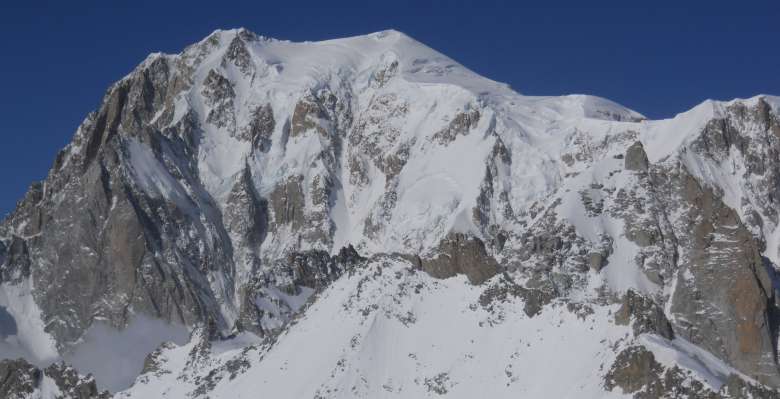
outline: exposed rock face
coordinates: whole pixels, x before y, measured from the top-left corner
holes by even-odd
[[[740,369],[762,382],[776,385],[780,383],[775,356],[775,338],[777,333],[773,323],[774,311],[771,305],[774,301],[774,291],[769,273],[752,236],[740,221],[735,211],[727,207],[708,190],[703,188],[694,180],[688,178],[684,193],[689,203],[696,204],[694,218],[700,222],[694,224],[692,233],[689,237],[691,246],[688,261],[681,265],[675,290],[671,299],[672,303],[671,311],[675,316],[675,330],[687,339],[702,346],[728,360]]]
[[[657,362],[653,353],[640,346],[634,346],[621,351],[614,364],[605,377],[605,387],[609,390],[613,390],[618,387],[625,393],[632,394],[635,399],[656,399],[669,397],[694,399],[699,398],[714,399],[722,397],[706,387],[700,382],[690,379],[682,369],[676,367],[666,368]]]
[[[244,170],[240,179],[231,190],[227,200],[227,205],[223,217],[226,226],[229,231],[237,234],[247,248],[254,248],[262,242],[267,229],[267,208],[264,202],[257,193],[254,187],[250,170],[248,168]]]
[[[215,296],[227,295],[228,287],[211,287],[206,275],[214,270],[232,277],[228,239],[208,201],[200,203],[205,207],[204,219],[187,211],[197,203],[176,203],[147,196],[130,175],[137,172],[122,166],[128,156],[133,158],[136,145],[117,136],[80,177],[74,176],[68,186],[80,194],[66,197],[61,203],[50,197],[41,207],[52,216],[40,235],[27,244],[35,246],[30,255],[39,267],[34,275],[35,285],[48,287],[46,297],[38,299],[53,334],[61,344],[75,342],[94,317],[105,317],[118,327],[127,321],[129,309],[146,312],[171,320],[193,322],[208,314],[220,318]],[[213,231],[215,236],[190,238],[191,233]],[[156,156],[149,152],[150,162],[157,162]],[[85,207],[89,210],[85,213],[72,212]],[[160,144],[166,147],[174,143]]]
[[[31,365],[20,358],[19,360],[0,360],[0,396],[9,399],[27,399],[46,392],[47,398],[60,399],[107,399],[112,396],[107,392],[99,392],[94,379],[90,376],[84,377],[79,375],[75,370],[62,364],[54,364],[43,370]]]
[[[259,39],[252,33],[244,30],[243,33],[236,35],[230,43],[223,57],[221,65],[226,68],[231,63],[244,74],[249,74],[255,70],[251,54],[250,53],[246,46],[248,41],[249,42],[257,41]]]
[[[514,297],[523,299],[524,305],[523,310],[528,317],[533,317],[539,314],[542,310],[544,306],[549,304],[555,299],[555,295],[548,290],[538,289],[530,289],[514,283],[510,278],[504,275],[502,279],[487,287],[479,298],[480,305],[489,310],[498,302],[505,302]]]
[[[727,103],[708,103],[661,125],[604,99],[586,96],[530,98],[486,80],[397,32],[313,44],[279,42],[239,30],[216,33],[176,55],[154,55],[108,90],[99,108],[86,118],[43,182],[33,184],[12,214],[0,224],[0,313],[51,338],[60,353],[79,342],[96,320],[122,329],[136,313],[205,328],[188,354],[188,368],[214,369],[191,394],[204,397],[225,378],[234,378],[258,359],[245,354],[213,367],[213,340],[252,331],[269,345],[333,284],[348,278],[370,263],[412,262],[388,277],[374,270],[393,290],[386,303],[401,304],[400,295],[438,294],[413,279],[420,269],[437,280],[465,274],[472,294],[464,324],[499,325],[497,313],[522,311],[513,322],[525,327],[547,320],[545,311],[561,306],[581,322],[620,302],[605,331],[619,331],[624,340],[603,350],[627,347],[608,374],[607,385],[641,397],[734,395],[763,395],[768,392],[734,377],[728,392],[711,392],[683,369],[661,365],[652,351],[633,344],[651,336],[662,341],[682,337],[742,373],[772,387],[780,386],[777,363],[778,307],[776,273],[780,244],[780,99],[764,97]],[[65,368],[42,372],[29,365],[8,363],[9,395],[38,389],[44,377],[62,387],[79,386],[70,396],[98,395]],[[456,374],[437,370],[416,382],[430,393],[445,395],[457,391]],[[421,315],[413,307],[383,310],[385,318],[412,330]],[[373,301],[370,306],[342,309],[368,321],[382,305]],[[173,346],[166,346],[148,360],[150,379]],[[392,381],[381,381],[386,392],[402,392]],[[332,375],[349,369],[342,363]],[[442,288],[454,281],[435,281]]]
[[[653,333],[670,340],[674,338],[674,335],[671,323],[667,319],[662,308],[649,298],[641,295],[630,289],[624,296],[622,300],[621,307],[615,315],[615,323],[622,325],[627,325],[631,324],[635,335],[639,335],[645,333]]]
[[[4,398],[15,399],[23,399],[32,395],[41,382],[42,374],[40,370],[21,359],[17,360],[6,360],[0,361],[0,377],[2,382],[0,384],[0,393]]]
[[[629,191],[620,202],[637,210],[632,214],[624,214],[627,238],[641,247],[636,261],[649,281],[660,285],[669,284],[674,287],[669,302],[674,333],[716,354],[747,374],[765,383],[778,384],[774,344],[777,334],[774,320],[777,310],[774,304],[775,292],[772,282],[773,268],[767,266],[760,253],[760,244],[740,219],[737,212],[725,205],[722,196],[699,182],[684,165],[673,164],[664,166],[651,166],[639,180],[641,189]],[[626,311],[640,307],[650,314],[641,322],[634,321],[635,333],[652,330],[659,335],[671,337],[671,331],[661,317],[660,308],[646,307],[627,295],[616,321],[625,323]]]
[[[625,151],[624,168],[632,172],[633,183],[613,190],[607,183],[601,183],[581,192],[583,206],[594,218],[602,212],[622,220],[625,238],[638,246],[635,262],[648,281],[659,286],[675,287],[669,300],[673,330],[663,316],[664,299],[655,297],[653,301],[637,301],[637,296],[629,292],[616,319],[617,323],[628,324],[626,314],[641,307],[645,317],[632,322],[636,333],[649,332],[668,337],[679,335],[707,349],[752,377],[771,385],[776,385],[777,369],[775,358],[776,322],[775,288],[773,284],[774,267],[761,254],[765,240],[760,220],[773,220],[775,211],[764,208],[769,201],[765,188],[775,186],[766,180],[773,172],[762,167],[758,159],[773,156],[776,139],[771,133],[776,123],[774,116],[756,117],[768,107],[759,99],[754,109],[733,105],[724,110],[725,117],[708,122],[702,129],[702,136],[692,142],[690,151],[701,154],[710,169],[709,163],[746,162],[736,168],[745,174],[743,179],[759,179],[763,184],[749,184],[743,189],[755,196],[741,198],[743,206],[736,209],[726,205],[725,188],[714,182],[703,183],[699,166],[674,159],[650,165],[643,145],[637,140]],[[599,270],[600,257],[591,255],[592,270]],[[750,145],[759,139],[770,145]],[[588,158],[574,154],[571,160]],[[558,253],[561,249],[551,249],[550,253]]]
[[[271,136],[274,131],[276,122],[273,115],[273,111],[270,105],[266,105],[258,107],[253,111],[251,120],[248,127],[243,130],[239,137],[244,140],[250,141],[254,147],[264,151],[269,151],[271,144]]]
[[[770,399],[775,399],[780,398],[780,392],[773,390],[747,382],[735,374],[731,374],[726,383],[721,389],[720,391],[724,398],[743,399],[757,398]]]
[[[10,238],[9,243],[0,245],[0,260],[3,260],[0,276],[3,282],[18,282],[25,278],[29,277],[30,273],[30,256],[27,242],[23,239],[15,235]]]
[[[459,274],[465,274],[472,284],[480,284],[498,273],[499,266],[495,259],[487,253],[483,242],[475,237],[470,237],[460,233],[455,233],[450,235],[441,242],[434,256],[420,259],[421,268],[432,276],[439,278],[447,278]]]
[[[236,271],[240,280],[245,280],[260,268],[260,255],[258,250],[265,239],[269,228],[269,218],[267,201],[259,196],[253,183],[250,169],[247,167],[229,193],[223,213],[224,226],[230,235],[233,246],[233,259],[236,266]],[[241,287],[235,287],[240,290],[235,294],[239,297],[244,294],[240,291]]]
[[[107,399],[112,396],[106,391],[99,392],[95,380],[90,376],[85,377],[80,375],[72,368],[60,363],[48,366],[44,371],[44,375],[52,379],[60,390],[63,398],[78,399]]]
[[[302,286],[317,289],[323,288],[330,281],[336,278],[361,259],[352,246],[346,248],[342,248],[338,255],[332,257],[323,251],[309,251],[289,254],[285,263],[280,263],[279,267],[289,270],[292,284],[287,286],[287,290],[294,290],[294,286]]]
[[[626,150],[624,167],[635,173],[636,185],[617,190],[614,207],[607,198],[604,209],[624,220],[625,237],[639,247],[636,262],[648,280],[655,284],[675,287],[669,300],[674,333],[706,348],[747,374],[765,383],[776,384],[777,370],[774,344],[777,334],[774,320],[777,310],[774,304],[773,269],[761,255],[762,238],[750,224],[756,219],[749,217],[742,219],[739,211],[726,205],[723,189],[703,184],[695,166],[676,161],[669,161],[656,165],[650,165],[641,142],[636,142]],[[772,125],[754,120],[755,113],[733,106],[727,112],[728,117],[709,122],[702,130],[702,136],[692,143],[692,151],[705,153],[704,158],[723,162],[733,150],[744,151],[743,160],[753,159],[745,142],[755,135],[764,136]],[[652,330],[659,325],[649,321],[661,319],[651,316],[646,322],[639,323],[643,330]],[[752,205],[741,210],[748,215],[754,215]],[[633,308],[625,302],[630,297],[625,296],[622,311]],[[625,323],[624,314],[615,320]],[[745,167],[756,171],[761,167]],[[669,335],[656,330],[656,334]]]
[[[478,110],[473,110],[461,113],[460,113],[450,122],[446,128],[433,135],[433,139],[442,144],[447,144],[455,140],[460,135],[467,135],[472,128],[476,127],[480,119],[480,114]]]
[[[301,302],[307,302],[309,297],[365,260],[351,245],[342,249],[333,257],[326,252],[314,250],[289,253],[286,259],[277,261],[270,270],[254,278],[244,289],[237,331],[250,331],[263,336],[282,326],[300,310]],[[281,291],[285,295],[277,295],[276,290]],[[296,299],[294,304],[290,298]]]
[[[590,269],[591,269],[597,272],[601,270],[606,264],[606,258],[603,254],[599,253],[592,253],[588,255],[588,262]]]
[[[224,128],[231,132],[235,132],[236,124],[233,99],[235,98],[235,92],[233,88],[232,83],[218,72],[212,69],[209,72],[203,83],[203,89],[202,94],[207,105],[213,107],[206,117],[206,121],[220,128]]]
[[[321,134],[327,134],[325,130],[318,125],[319,120],[327,118],[327,115],[315,98],[311,97],[301,101],[297,104],[293,113],[291,132],[292,138],[300,135],[307,130],[314,129]]]
[[[589,269],[596,273],[609,264],[609,256],[612,251],[612,238],[602,234],[600,242],[590,242],[577,234],[576,228],[564,220],[560,220],[555,213],[555,207],[559,203],[555,203],[537,218],[533,224],[521,236],[509,241],[506,248],[501,254],[508,264],[507,268],[523,275],[527,280],[525,285],[546,298],[555,298],[564,297],[583,288],[587,283]]]
[[[283,184],[278,186],[276,190],[270,195],[270,203],[272,208],[275,226],[290,225],[293,230],[297,230],[303,227],[304,217],[305,197],[301,186],[302,176],[290,178]]]
[[[34,293],[48,331],[61,347],[76,342],[95,318],[103,318],[119,328],[125,324],[131,311],[148,313],[163,318],[191,323],[209,314],[221,320],[217,297],[229,296],[231,287],[210,285],[207,275],[212,272],[225,273],[228,284],[233,275],[229,241],[212,201],[204,196],[202,185],[194,181],[194,165],[174,160],[192,151],[185,125],[171,126],[170,138],[155,132],[154,116],[176,92],[180,78],[171,77],[171,61],[161,57],[149,62],[143,70],[116,84],[109,90],[99,111],[87,118],[78,131],[73,142],[58,159],[45,183],[46,193],[38,186],[31,188],[26,205],[17,209],[3,226],[30,226],[29,218],[41,221],[35,229],[23,231],[24,238],[12,239],[11,252],[2,268],[14,276],[26,275],[27,265],[35,265],[32,275],[35,286],[48,288]],[[169,165],[162,177],[178,197],[166,199],[148,193],[155,165]],[[183,197],[185,190],[192,190],[192,197]],[[171,183],[180,177],[184,183]],[[190,212],[198,207],[200,215]],[[210,238],[201,234],[211,231]]]
[[[637,141],[627,149],[625,157],[625,169],[633,171],[646,171],[649,166],[649,162],[643,146],[641,142]]]
[[[605,385],[607,389],[613,389],[619,386],[625,393],[634,393],[642,389],[649,389],[648,395],[653,395],[660,396],[665,390],[650,386],[660,379],[663,368],[655,359],[652,353],[640,347],[634,347],[623,351],[619,354],[613,367],[605,378]]]
[[[670,367],[664,366],[658,362],[652,352],[641,346],[632,346],[621,351],[614,363],[605,377],[604,384],[609,391],[619,387],[624,393],[632,394],[632,398],[643,399],[677,398],[736,399],[743,399],[754,398],[771,399],[780,397],[780,392],[747,382],[735,374],[730,375],[723,386],[718,389],[714,390],[698,381],[691,379],[691,374],[676,366]]]

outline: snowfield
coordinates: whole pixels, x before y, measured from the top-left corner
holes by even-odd
[[[617,393],[605,393],[599,383],[601,374],[614,360],[614,350],[629,342],[630,328],[616,328],[610,321],[614,306],[598,308],[593,314],[579,315],[560,304],[549,305],[539,316],[531,318],[519,311],[523,303],[516,299],[498,303],[489,311],[480,302],[481,288],[471,286],[462,276],[438,281],[398,260],[383,259],[371,262],[364,270],[343,278],[324,291],[272,344],[258,341],[249,346],[233,346],[230,342],[212,344],[210,357],[202,365],[190,359],[195,348],[203,343],[196,339],[186,345],[162,351],[160,368],[141,377],[135,387],[118,394],[118,398],[184,398],[196,391],[204,379],[214,382],[214,390],[208,394],[213,398],[253,398],[260,392],[274,393],[277,398],[390,398],[437,397],[470,398],[484,395],[497,398],[529,397],[586,398],[625,397]]]

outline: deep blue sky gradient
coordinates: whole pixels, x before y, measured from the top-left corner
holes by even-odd
[[[245,27],[261,35],[296,41],[327,39],[368,33],[391,28],[401,30],[487,77],[508,83],[520,93],[538,95],[585,93],[609,98],[653,118],[671,117],[708,98],[723,99],[752,96],[759,93],[780,94],[780,1],[642,1],[571,1],[366,1],[354,2],[285,0],[236,2],[220,1],[104,1],[5,2],[0,10],[0,208],[0,218],[12,209],[31,181],[44,178],[57,151],[68,142],[79,123],[99,102],[108,85],[125,75],[149,53],[159,51],[175,53],[218,28]]]

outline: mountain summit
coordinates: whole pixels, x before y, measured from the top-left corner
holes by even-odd
[[[33,185],[0,227],[0,355],[27,359],[0,362],[5,397],[234,398],[264,395],[281,398],[423,397],[572,398],[770,398],[779,386],[777,268],[780,263],[780,97],[765,96],[722,102],[709,101],[667,120],[652,120],[604,98],[582,95],[527,97],[473,72],[400,32],[391,30],[351,38],[298,43],[265,38],[244,29],[217,31],[177,55],[153,54],[108,90],[98,110],[88,115],[43,181]]]

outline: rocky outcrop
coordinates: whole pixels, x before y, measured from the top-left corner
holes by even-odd
[[[691,232],[686,239],[690,249],[685,262],[681,265],[677,275],[676,287],[671,298],[671,310],[676,332],[690,341],[703,347],[727,361],[743,372],[760,381],[777,386],[780,381],[775,355],[776,330],[774,326],[774,290],[770,273],[750,232],[744,227],[735,211],[725,205],[710,189],[704,188],[695,180],[689,177],[683,179],[683,195],[687,204],[696,204],[690,208],[690,220],[695,220]]]
[[[604,254],[597,252],[593,252],[588,255],[588,264],[590,269],[598,273],[602,268],[606,266],[607,262],[607,256],[604,256]]]
[[[276,126],[272,108],[269,104],[261,106],[257,107],[252,113],[249,125],[242,130],[238,136],[240,139],[251,142],[253,146],[261,151],[266,152],[271,148],[271,137]]]
[[[303,286],[315,289],[321,289],[325,287],[328,282],[338,277],[346,271],[354,267],[360,262],[364,260],[351,245],[340,249],[336,255],[330,256],[327,252],[315,250],[289,254],[284,269],[291,272],[291,281],[294,286]]]
[[[585,97],[528,99],[477,79],[470,88],[446,77],[452,71],[467,72],[439,55],[408,59],[392,44],[358,63],[299,68],[281,53],[267,59],[258,55],[266,41],[247,31],[217,32],[178,55],[154,55],[108,90],[99,108],[85,119],[68,147],[59,154],[47,179],[32,185],[13,213],[0,224],[0,282],[5,287],[34,287],[31,308],[62,351],[79,342],[96,319],[122,329],[134,313],[210,328],[192,355],[195,362],[206,358],[210,340],[246,330],[271,338],[335,280],[364,264],[363,257],[393,251],[437,279],[463,274],[482,293],[471,311],[494,313],[517,298],[528,319],[562,303],[584,319],[625,291],[614,322],[633,327],[634,337],[646,334],[689,340],[759,382],[780,387],[777,363],[778,314],[774,270],[780,191],[780,127],[776,105],[760,99],[714,106],[697,137],[688,137],[659,159],[654,135],[633,111]],[[635,349],[621,355],[607,385],[648,397],[667,391],[687,395],[708,395],[677,370],[661,367],[651,353]],[[406,328],[417,320],[411,309],[399,316]],[[754,392],[752,386],[734,383],[734,392]],[[42,379],[20,365],[20,374]],[[11,306],[0,318],[19,315]],[[359,46],[386,40],[377,35]],[[62,385],[76,384],[61,372]],[[423,383],[444,385],[434,376]],[[423,55],[430,50],[411,43]]]
[[[99,392],[95,380],[90,376],[81,376],[73,369],[63,364],[54,364],[43,370],[28,363],[23,359],[0,361],[0,396],[7,399],[25,399],[30,398],[45,391],[49,395],[55,395],[45,397],[55,399],[107,399],[112,396],[106,391]]]
[[[615,322],[620,325],[631,325],[635,336],[645,333],[653,333],[670,340],[674,338],[673,327],[666,317],[663,308],[659,306],[651,299],[638,293],[633,290],[630,290],[625,293],[621,302],[621,306],[615,315]]]
[[[208,282],[207,274],[217,270],[233,276],[229,240],[208,201],[200,202],[204,209],[204,218],[190,212],[190,207],[199,205],[188,201],[170,201],[148,195],[144,186],[129,182],[131,172],[118,165],[119,151],[126,151],[124,141],[117,140],[107,147],[100,157],[72,186],[80,195],[66,196],[64,201],[46,203],[47,211],[52,216],[41,235],[27,244],[36,246],[31,252],[38,268],[35,285],[49,287],[38,299],[51,333],[62,345],[77,341],[95,317],[103,317],[119,328],[127,322],[129,308],[159,317],[189,323],[195,322],[208,315],[221,318],[215,294],[219,296],[229,295],[231,287],[213,286]],[[212,239],[191,233],[212,231]],[[85,207],[90,211],[83,213],[73,213],[73,209]]]
[[[76,399],[107,399],[112,396],[106,391],[99,391],[95,380],[91,375],[86,376],[81,376],[72,368],[62,363],[58,363],[47,367],[44,371],[45,376],[52,379],[59,389],[63,398]]]
[[[15,235],[10,237],[7,243],[0,242],[0,281],[5,282],[17,283],[30,276],[31,263],[29,249],[26,240]]]
[[[302,185],[303,177],[299,176],[289,178],[282,184],[278,185],[276,189],[270,194],[269,199],[272,212],[273,220],[275,226],[288,225],[294,230],[300,230],[304,223],[305,199]]]
[[[636,184],[617,191],[616,206],[609,209],[610,213],[624,220],[625,237],[640,247],[635,261],[648,279],[659,286],[673,287],[669,315],[675,334],[705,348],[746,374],[771,385],[779,383],[774,344],[777,334],[774,320],[777,311],[774,304],[775,292],[772,281],[773,267],[768,267],[761,255],[760,242],[743,222],[736,211],[724,204],[723,193],[703,184],[680,162],[640,167],[645,158],[640,144],[634,144],[634,158],[643,161],[634,163],[633,170],[644,172],[636,175]],[[637,333],[650,331],[663,336],[669,336],[657,330],[670,332],[659,309],[648,308],[633,295],[624,297],[622,311],[638,307],[650,312],[643,322],[633,324]],[[626,323],[625,312],[615,320]]]
[[[313,94],[312,93],[300,100],[296,105],[292,115],[291,132],[291,137],[298,137],[307,131],[312,130],[323,136],[327,137],[329,133],[327,126],[323,125],[330,122],[330,118],[328,113],[322,100]],[[331,94],[324,101],[336,102],[335,98]]]
[[[41,371],[21,358],[17,360],[4,360],[0,361],[0,396],[10,399],[24,399],[30,397],[40,385],[43,377]]]
[[[724,385],[721,389],[720,392],[724,398],[735,399],[753,399],[757,398],[768,399],[776,399],[780,398],[780,392],[769,388],[751,383],[746,381],[735,374],[731,374]]]
[[[263,269],[262,274],[256,274],[248,285],[244,288],[238,322],[235,329],[239,331],[250,331],[263,336],[280,328],[300,310],[301,302],[306,302],[313,293],[322,290],[343,274],[359,266],[364,260],[351,245],[343,248],[335,255],[331,256],[327,252],[315,250],[289,253],[285,259],[277,260],[271,267]],[[281,296],[274,293],[276,289],[286,294]],[[290,298],[294,298],[297,303],[290,303]]]
[[[537,216],[534,223],[522,235],[509,240],[508,247],[501,254],[507,264],[505,267],[509,270],[515,270],[526,279],[526,287],[541,290],[549,297],[564,297],[586,286],[590,272],[597,273],[609,264],[609,257],[613,250],[613,239],[605,234],[600,236],[598,242],[592,242],[579,235],[575,227],[560,218],[556,213],[557,201]]]
[[[627,149],[625,156],[625,169],[639,172],[643,171],[647,171],[649,165],[649,161],[645,152],[643,146],[641,142],[637,141]]]
[[[170,320],[196,322],[209,315],[222,320],[219,301],[229,300],[233,270],[229,240],[213,203],[198,180],[194,164],[182,161],[192,154],[194,130],[185,123],[169,127],[166,133],[157,131],[155,125],[171,111],[167,106],[182,87],[181,78],[172,76],[168,58],[156,57],[149,60],[134,73],[110,88],[99,110],[83,122],[70,145],[59,155],[45,183],[31,187],[26,202],[2,223],[4,230],[24,232],[23,236],[12,235],[6,243],[8,248],[2,268],[4,282],[19,283],[30,275],[34,286],[48,289],[33,293],[47,329],[62,349],[76,342],[97,317],[117,327],[125,326],[131,310]],[[218,271],[225,274],[224,285],[210,283],[207,274]],[[153,177],[148,175],[145,168],[162,174]],[[164,185],[154,185],[156,178],[163,178]]]
[[[241,176],[229,193],[223,212],[224,225],[230,236],[237,281],[249,281],[261,266],[259,250],[268,233],[269,224],[268,202],[258,194],[253,183],[250,169],[246,166]],[[235,297],[243,299],[239,309],[240,317],[246,317],[246,313],[242,309],[246,307],[245,288],[236,283],[235,290]],[[253,324],[257,321],[244,320],[244,323]]]
[[[218,72],[212,69],[210,70],[203,83],[203,87],[202,94],[206,103],[211,108],[205,120],[219,128],[227,129],[233,135],[236,130],[236,118],[234,108],[234,103],[235,93],[232,83]]]
[[[691,399],[717,399],[722,397],[705,386],[701,382],[691,379],[690,375],[678,367],[666,368],[657,361],[653,353],[640,346],[631,346],[620,352],[612,366],[604,378],[604,385],[606,389],[612,391],[619,387],[623,393],[631,394],[634,399],[657,399],[669,397]]]
[[[375,86],[380,88],[384,86],[394,77],[398,74],[399,64],[398,60],[392,54],[388,54],[383,61],[374,72],[372,76],[371,84]]]
[[[254,66],[251,54],[247,48],[247,43],[258,40],[255,34],[246,30],[241,30],[231,41],[223,57],[221,64],[223,68],[232,65],[245,74],[249,74],[254,70]]]
[[[480,239],[460,233],[453,233],[441,241],[434,255],[420,258],[420,268],[432,276],[438,278],[446,278],[461,274],[465,274],[472,284],[480,284],[498,273],[500,269],[495,259],[487,253],[484,243]]]
[[[477,110],[469,110],[464,112],[457,114],[447,126],[447,127],[434,134],[431,138],[440,144],[445,145],[455,140],[459,136],[467,135],[471,129],[475,128],[479,122],[480,118],[480,112]]]
[[[483,308],[492,313],[496,304],[507,302],[514,298],[519,298],[523,300],[523,311],[529,317],[533,317],[537,315],[542,311],[543,307],[549,304],[554,300],[556,296],[548,290],[529,288],[524,287],[516,283],[507,275],[503,275],[502,278],[487,287],[479,297],[479,303]]]
[[[252,176],[249,168],[245,168],[240,178],[229,193],[223,217],[226,228],[231,232],[237,235],[241,245],[249,249],[255,248],[263,241],[267,228],[267,205],[257,192],[252,181]]]
[[[780,176],[780,119],[763,97],[758,97],[754,105],[737,102],[731,104],[716,117],[708,122],[697,139],[689,146],[697,156],[716,164],[727,164],[735,157],[739,160],[733,172],[743,183],[739,185],[744,192],[738,206],[745,217],[743,221],[751,230],[758,240],[765,242],[768,234],[779,223],[776,198],[780,197],[780,185],[776,184]],[[767,248],[768,253],[778,255],[778,248]]]
[[[620,352],[610,369],[604,376],[604,385],[607,390],[614,391],[617,387],[624,393],[631,394],[633,398],[640,399],[678,398],[685,399],[744,399],[753,398],[772,399],[780,397],[780,392],[767,387],[752,383],[735,374],[729,375],[725,382],[719,389],[715,390],[692,378],[692,372],[676,366],[669,367],[662,365],[651,351],[641,346],[630,346]]]

